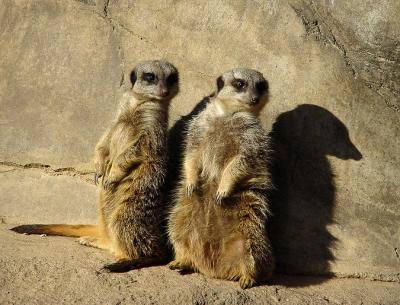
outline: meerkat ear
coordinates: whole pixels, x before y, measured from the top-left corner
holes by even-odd
[[[137,79],[136,71],[134,70],[133,70],[130,75],[130,79],[132,84],[133,87]]]
[[[219,92],[224,86],[224,81],[222,77],[223,76],[219,76],[217,79],[217,92]]]

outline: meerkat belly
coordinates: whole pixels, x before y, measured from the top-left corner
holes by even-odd
[[[191,250],[192,259],[196,264],[196,268],[202,273],[212,277],[221,278],[227,278],[238,273],[237,271],[244,252],[244,246],[245,240],[241,234],[237,231],[239,223],[239,217],[234,209],[227,209],[222,206],[218,205],[212,200],[199,202],[192,211],[191,229],[189,232],[189,243]]]
[[[190,230],[189,245],[191,245],[193,258],[199,271],[212,277],[222,278],[226,278],[233,274],[237,274],[238,262],[243,254],[244,244],[244,240],[242,236],[237,233],[237,227],[239,223],[239,218],[235,209],[228,209],[216,202],[216,194],[224,168],[234,156],[238,154],[239,145],[235,130],[232,126],[226,127],[226,122],[217,120],[211,125],[204,138],[201,157],[202,169],[200,174],[201,184],[201,191],[197,196],[198,204],[193,204],[191,231]]]
[[[201,159],[202,167],[201,178],[210,184],[204,186],[209,189],[209,192],[216,192],[215,185],[211,185],[213,180],[217,184],[224,168],[231,158],[237,155],[240,144],[238,141],[237,132],[232,128],[226,128],[224,122],[217,121],[207,132],[203,140]]]

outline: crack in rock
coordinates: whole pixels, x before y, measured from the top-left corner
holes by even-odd
[[[86,182],[94,185],[94,171],[80,171],[72,167],[67,167],[57,168],[53,169],[50,165],[38,163],[34,163],[20,164],[14,162],[4,161],[0,161],[0,165],[4,166],[13,167],[9,170],[1,171],[0,173],[4,173],[11,172],[16,170],[35,169],[40,170],[47,175],[52,176],[60,176],[65,175],[63,176],[77,177],[82,180]]]
[[[108,25],[110,25],[112,34],[115,38],[117,46],[117,52],[120,62],[120,71],[121,69],[120,76],[119,87],[121,88],[123,85],[125,81],[125,59],[122,48],[121,43],[121,39],[120,35],[115,35],[116,31],[117,31],[117,27],[120,28],[120,25],[111,18],[109,11],[109,4],[110,0],[105,0],[101,10],[100,11],[89,9],[82,9],[84,10],[92,13],[96,16],[107,22]]]
[[[398,259],[400,259],[400,252],[399,248],[394,248],[395,254]]]
[[[301,9],[294,6],[291,6],[296,13],[301,19],[306,31],[306,36],[313,36],[317,41],[321,41],[326,44],[331,45],[337,49],[341,52],[346,65],[351,72],[354,78],[357,78],[357,74],[355,70],[348,57],[348,52],[342,43],[340,43],[330,29],[329,26],[322,21],[322,18],[318,18],[317,14],[314,10],[309,14],[307,14]],[[307,16],[310,15],[315,18]]]
[[[85,9],[93,13],[98,17],[108,22],[111,27],[113,32],[118,30],[122,30],[126,32],[144,42],[148,44],[162,54],[164,54],[167,52],[172,55],[178,57],[182,59],[186,59],[186,57],[177,53],[169,52],[171,51],[162,50],[158,45],[148,38],[135,32],[122,23],[118,19],[112,18],[109,12],[109,0],[106,0],[102,10],[103,15],[96,11]],[[123,49],[121,45],[121,38],[119,35],[118,40],[119,40],[117,50],[118,48],[118,54],[120,58],[121,64],[121,71],[120,88],[125,82],[125,72],[126,68],[125,59],[123,52]],[[208,77],[214,78],[215,77],[204,72],[199,71],[187,70],[190,72],[197,73],[201,78]]]
[[[95,6],[96,4],[95,0],[73,0],[73,1],[81,3],[85,5],[91,6]]]
[[[108,12],[109,0],[105,0],[103,9],[104,17],[108,17]]]
[[[400,93],[396,81],[400,75],[398,71],[400,71],[400,63],[397,59],[400,53],[400,49],[396,42],[392,43],[390,48],[381,45],[365,46],[356,50],[349,50],[339,40],[334,34],[329,24],[324,20],[328,17],[320,15],[315,7],[317,5],[312,1],[308,2],[302,2],[298,5],[291,5],[292,8],[303,23],[306,32],[306,36],[311,36],[316,40],[332,46],[339,50],[342,55],[345,64],[351,73],[354,79],[359,79],[364,85],[372,90],[383,99],[387,107],[397,112],[400,112],[400,104],[398,104]]]
[[[108,8],[109,4],[109,0],[106,0],[105,3],[103,11],[104,13],[104,17],[103,19],[107,20],[111,27],[113,33],[117,42],[117,51],[120,62],[121,75],[119,84],[120,88],[123,86],[125,79],[124,77],[126,68],[125,58],[121,44],[121,37],[118,33],[116,36],[116,24],[118,25],[109,15]]]

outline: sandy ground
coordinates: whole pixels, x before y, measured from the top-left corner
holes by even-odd
[[[277,275],[273,285],[256,287],[246,290],[241,290],[237,283],[208,279],[199,274],[182,275],[170,270],[166,266],[154,267],[131,271],[124,274],[107,274],[98,271],[103,263],[112,261],[112,257],[102,250],[81,246],[73,239],[58,237],[45,237],[20,235],[8,230],[12,225],[0,225],[0,267],[2,271],[0,278],[0,304],[292,304],[400,304],[400,284],[356,279],[330,279],[319,277],[302,277]]]

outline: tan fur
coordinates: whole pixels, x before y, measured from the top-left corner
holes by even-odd
[[[22,226],[13,229],[18,232],[71,236],[81,236],[79,242],[84,245],[107,249],[115,255],[120,263],[108,265],[107,268],[112,271],[118,271],[123,267],[127,267],[131,264],[137,266],[140,261],[153,263],[165,259],[167,253],[163,228],[163,223],[165,215],[162,191],[164,185],[166,172],[166,138],[169,100],[178,92],[178,76],[176,68],[168,62],[161,61],[142,62],[136,66],[131,76],[133,87],[131,91],[126,93],[121,100],[116,118],[111,127],[101,138],[96,147],[95,151],[96,183],[101,176],[101,183],[99,201],[99,222],[97,226],[50,225]],[[150,72],[155,78],[152,82],[146,78]]]
[[[274,261],[270,244],[265,229],[268,212],[268,203],[265,197],[265,190],[271,186],[267,165],[269,154],[269,140],[258,119],[257,115],[267,101],[267,90],[256,90],[257,83],[266,82],[261,73],[247,69],[235,69],[225,73],[219,82],[218,91],[211,99],[205,110],[192,120],[188,126],[181,184],[176,193],[176,201],[169,218],[169,236],[175,250],[175,260],[169,264],[171,269],[193,269],[211,277],[239,281],[242,288],[252,287],[256,282],[271,278],[274,266]],[[231,83],[236,79],[246,80],[247,87],[243,90],[235,89]]]

